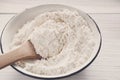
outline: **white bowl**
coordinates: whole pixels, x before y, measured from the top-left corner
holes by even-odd
[[[89,26],[93,29],[95,34],[96,34],[96,42],[97,44],[91,56],[83,65],[76,69],[71,71],[71,72],[56,76],[45,76],[32,73],[25,70],[19,67],[12,65],[11,66],[16,70],[26,75],[31,76],[37,78],[47,78],[45,79],[52,78],[59,78],[69,76],[76,73],[81,71],[86,68],[89,64],[91,64],[98,54],[100,50],[101,46],[102,39],[101,36],[100,31],[98,27],[92,18],[87,14],[82,11],[79,10],[72,7],[67,6],[58,4],[45,4],[47,5],[42,5],[32,8],[26,10],[14,17],[8,22],[3,30],[1,35],[1,39],[0,43],[1,45],[1,49],[2,53],[4,53],[8,51],[9,49],[10,44],[15,34],[21,26],[27,22],[27,21],[31,21],[33,18],[42,13],[48,11],[58,10],[65,9],[73,10],[77,10],[84,19],[88,22]]]

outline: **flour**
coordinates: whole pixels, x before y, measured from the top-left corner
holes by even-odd
[[[80,67],[82,65],[88,60],[91,55],[95,45],[94,36],[93,32],[90,27],[87,23],[85,19],[82,17],[80,15],[77,11],[63,10],[58,11],[46,12],[41,14],[31,21],[30,21],[23,25],[23,26],[15,35],[11,45],[12,49],[13,49],[19,46],[24,42],[28,40],[30,40],[32,43],[35,49],[36,53],[42,56],[44,58],[40,60],[25,60],[19,61],[15,64],[18,66],[32,73],[43,75],[47,75],[49,76],[54,75],[58,75],[67,73],[71,71],[76,68]]]

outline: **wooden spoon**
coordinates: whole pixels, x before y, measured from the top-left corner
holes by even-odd
[[[25,59],[29,59],[33,58],[31,59],[36,58],[43,58],[41,56],[35,53],[35,50],[31,42],[28,40],[28,41],[24,43],[18,48],[14,50],[9,52],[2,55],[0,55],[0,69],[1,69],[9,65],[10,65],[19,60]]]

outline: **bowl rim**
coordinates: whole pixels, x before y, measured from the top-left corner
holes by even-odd
[[[87,16],[92,20],[96,27],[98,31],[100,38],[99,48],[98,48],[97,52],[94,57],[90,62],[89,60],[89,63],[79,70],[70,74],[58,77],[49,77],[51,78],[47,77],[48,78],[35,76],[25,73],[22,71],[18,69],[13,65],[10,66],[13,68],[17,71],[25,75],[33,78],[42,79],[58,79],[68,77],[72,75],[76,74],[82,71],[86,68],[95,60],[99,53],[101,48],[102,42],[102,36],[99,28],[96,22],[95,21],[90,15],[86,13]],[[2,37],[5,30],[8,24],[17,16],[18,16],[25,11],[27,10],[25,10],[23,11],[20,13],[19,13],[11,18],[6,24],[1,33],[0,38],[0,48],[3,55],[4,53],[2,45]],[[41,6],[54,5],[64,6],[71,7],[71,6],[60,4],[42,4],[44,5],[35,6],[37,7]],[[34,8],[36,7],[31,7]],[[78,8],[77,10],[79,10]],[[74,7],[73,6],[73,8],[74,8]],[[31,8],[30,7],[30,9],[31,9]],[[76,8],[75,7],[75,9],[76,9]],[[81,11],[81,10],[80,9],[80,11]],[[83,11],[82,10],[82,12],[83,12]]]

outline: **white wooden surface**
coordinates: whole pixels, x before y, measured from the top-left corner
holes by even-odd
[[[103,40],[101,51],[96,59],[88,68],[81,72],[73,76],[66,78],[60,79],[63,80],[120,80],[120,1],[118,0],[0,0],[0,33],[5,25],[11,17],[24,10],[24,9],[39,5],[44,4],[52,3],[63,4],[69,5],[80,9],[90,14],[90,15],[97,23],[100,28],[102,34]],[[23,75],[19,73],[13,69],[10,66],[0,70],[0,80],[36,80],[38,79],[31,78]]]

